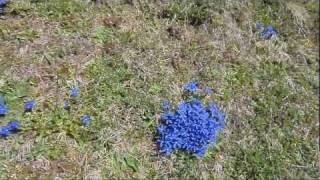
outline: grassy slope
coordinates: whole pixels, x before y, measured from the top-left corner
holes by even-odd
[[[318,3],[311,1],[304,3],[280,1],[253,1],[245,0],[230,4],[217,1],[195,5],[187,1],[181,4],[172,2],[145,3],[133,0],[133,5],[116,1],[98,5],[78,0],[18,0],[9,5],[7,17],[0,19],[0,90],[6,97],[12,112],[0,121],[1,125],[13,118],[20,119],[24,128],[22,132],[7,139],[0,139],[0,178],[50,177],[87,178],[126,177],[137,178],[229,178],[319,178],[318,115],[318,24]],[[169,157],[159,155],[154,140],[161,110],[161,101],[167,98],[177,103],[181,100],[181,86],[192,78],[216,89],[212,99],[218,102],[227,116],[226,129],[219,139],[217,146],[211,148],[202,160],[183,153],[177,153]],[[280,32],[279,38],[268,41],[260,41],[254,28],[257,21],[273,24]],[[81,97],[72,103],[72,109],[70,113],[62,109],[63,102],[68,96],[68,87],[80,83]],[[23,100],[34,98],[38,104],[36,111],[30,114],[21,114]],[[89,129],[79,126],[79,119],[82,114],[91,114],[94,119]],[[121,17],[122,21],[114,27],[105,26],[104,20],[109,16]],[[171,37],[166,30],[171,26],[180,28],[179,38]]]

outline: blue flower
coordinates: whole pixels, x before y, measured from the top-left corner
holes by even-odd
[[[161,115],[162,123],[158,129],[159,135],[158,143],[160,148],[160,152],[169,155],[176,150],[183,150],[196,155],[200,157],[203,157],[208,148],[209,144],[215,144],[217,135],[224,127],[224,117],[223,113],[218,110],[216,105],[212,103],[207,108],[199,99],[195,99],[191,101],[182,101],[175,112],[166,112]]]
[[[0,97],[0,104],[5,104],[5,99],[1,94]]]
[[[70,109],[70,105],[69,101],[64,101],[64,109],[69,111]]]
[[[9,122],[7,126],[11,132],[15,132],[19,130],[20,130],[20,125],[19,121],[16,120],[14,121]]]
[[[263,23],[259,22],[258,22],[256,26],[257,28],[258,30],[259,28],[260,34],[260,38],[266,40],[271,38],[272,37],[277,35],[278,33],[278,31],[271,25],[270,25],[266,27],[265,26]]]
[[[25,111],[32,111],[34,109],[35,105],[35,101],[29,100],[31,101],[26,101],[24,105]]]
[[[197,91],[199,87],[197,86],[199,86],[198,82],[194,81],[191,81],[184,86],[185,91],[189,92],[190,93],[195,93]]]
[[[74,87],[70,89],[70,96],[73,97],[78,97],[80,93],[80,91],[78,87]]]
[[[8,3],[10,1],[6,0],[0,0],[0,14],[1,16],[4,12],[4,9]]]
[[[272,37],[277,35],[278,33],[278,32],[273,26],[269,25],[260,35],[262,39],[270,39]]]
[[[162,108],[163,106],[163,109],[165,112],[170,111],[171,107],[171,103],[167,100],[163,101]]]
[[[91,116],[87,115],[83,115],[82,117],[81,115],[80,121],[81,119],[81,124],[85,126],[88,126],[90,124],[91,120]]]
[[[8,127],[4,126],[5,127],[1,127],[0,132],[0,136],[4,137],[8,137],[11,133],[10,134],[10,129]]]
[[[213,89],[209,87],[206,87],[205,90],[206,94],[210,96],[213,94]]]
[[[0,104],[0,116],[3,116],[7,114],[9,110],[8,111],[8,107],[4,104]]]
[[[259,21],[256,25],[256,28],[261,31],[263,31],[265,27],[264,23],[260,22]]]
[[[7,0],[0,0],[0,7],[3,7],[7,5],[9,1]]]

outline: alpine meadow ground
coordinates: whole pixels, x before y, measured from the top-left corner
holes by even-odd
[[[0,118],[0,127],[13,120],[20,120],[21,131],[0,139],[0,179],[51,179],[55,178],[70,179],[320,179],[319,123],[319,1],[253,0],[226,1],[218,0],[102,0],[98,1],[82,0],[17,0],[9,2],[0,18],[0,93],[9,109],[8,114]],[[212,99],[226,116],[224,130],[219,134],[216,145],[210,146],[203,158],[179,151],[167,156],[160,153],[157,143],[163,100],[170,100],[175,107],[182,101],[184,85],[191,80],[197,80],[204,87],[213,87]],[[256,26],[258,22],[273,26],[279,32],[272,38],[262,39]],[[25,102],[31,100],[36,103],[31,112],[23,112]]]

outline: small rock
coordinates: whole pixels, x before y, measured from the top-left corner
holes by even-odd
[[[105,53],[112,55],[114,55],[116,52],[116,45],[113,43],[105,43],[104,45],[104,49]]]
[[[169,34],[169,36],[173,37],[180,40],[182,36],[182,31],[180,27],[176,26],[170,26],[167,30],[167,31]]]
[[[112,16],[108,16],[110,17],[106,17],[103,22],[105,23],[103,24],[107,27],[117,27],[121,24],[122,20],[122,18],[120,17]]]
[[[223,52],[223,56],[224,60],[230,62],[234,62],[236,60],[237,56],[235,53],[236,52],[231,51],[227,51],[229,50]]]

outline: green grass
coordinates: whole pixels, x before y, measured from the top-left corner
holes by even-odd
[[[0,179],[40,178],[48,179],[57,177],[71,179],[127,179],[190,179],[194,178],[209,179],[297,179],[320,178],[318,132],[319,57],[317,39],[319,35],[318,2],[254,1],[248,0],[231,3],[220,1],[165,1],[161,3],[148,3],[134,0],[132,5],[123,1],[109,1],[103,5],[81,0],[18,0],[11,3],[7,9],[7,15],[0,19],[0,93],[6,97],[10,110],[7,116],[0,119],[0,126],[16,118],[21,121],[22,131],[7,138],[0,138]],[[199,80],[203,86],[210,86],[216,91],[210,99],[216,101],[227,116],[225,129],[215,146],[210,147],[204,158],[200,159],[182,152],[177,152],[168,157],[159,154],[156,142],[162,100],[169,99],[176,105],[181,101],[183,85],[191,79]],[[280,32],[279,38],[266,41],[260,40],[254,27],[257,20],[275,26]],[[81,96],[72,100],[70,113],[63,109],[63,102],[68,99],[69,88],[76,84],[80,86]],[[33,113],[22,113],[23,102],[29,99],[36,99],[37,107]],[[110,16],[122,17],[119,26],[107,27],[104,23],[104,19]],[[166,31],[171,25],[181,28],[181,39],[175,39]],[[88,113],[93,119],[89,127],[80,126],[80,117]]]

